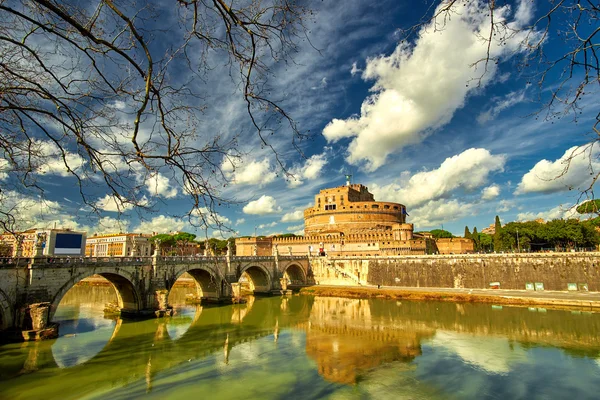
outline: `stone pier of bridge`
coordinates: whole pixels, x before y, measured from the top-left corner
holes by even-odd
[[[53,317],[62,298],[74,285],[88,277],[99,275],[108,280],[117,294],[119,312],[125,317],[148,317],[169,315],[170,311],[168,300],[169,292],[180,276],[187,272],[195,281],[198,297],[204,300],[219,302],[230,301],[234,295],[231,285],[237,286],[242,280],[249,289],[258,294],[282,293],[287,284],[304,285],[311,283],[308,257],[274,255],[269,257],[261,256],[242,257],[229,255],[221,257],[193,257],[183,256],[167,257],[156,255],[149,257],[123,257],[101,258],[77,257],[45,257],[0,259],[0,330],[7,331],[26,340],[33,340],[52,337],[57,334],[57,327],[53,322]]]

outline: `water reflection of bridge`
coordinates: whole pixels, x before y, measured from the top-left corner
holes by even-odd
[[[63,377],[71,383],[77,376],[75,384],[81,397],[91,390],[121,386],[141,380],[150,390],[157,374],[212,355],[217,365],[224,365],[241,344],[271,335],[275,342],[281,329],[300,328],[306,332],[305,352],[316,362],[319,373],[328,381],[351,384],[381,365],[394,362],[394,368],[412,368],[410,362],[422,354],[422,344],[427,343],[446,347],[465,360],[493,373],[504,373],[512,368],[512,363],[523,361],[530,346],[548,345],[595,357],[600,354],[600,314],[573,314],[562,311],[547,311],[505,307],[500,310],[484,304],[418,303],[389,301],[294,296],[253,300],[246,304],[198,308],[194,314],[181,319],[161,319],[136,322],[119,322],[105,347],[81,364],[59,370],[52,351],[52,341],[27,344],[18,362],[3,366],[2,377],[39,369],[55,370],[30,379],[24,374],[14,381],[0,383],[0,391],[10,397],[26,384],[40,386],[40,396],[57,397],[61,395],[56,385],[50,385],[50,380]],[[274,344],[273,351],[287,351]],[[59,340],[78,340],[74,337]]]
[[[12,381],[10,385],[0,385],[0,391],[9,397],[11,393],[18,393],[18,384],[29,385],[26,373],[43,369],[55,370],[55,372],[36,376],[34,385],[44,388],[43,395],[47,398],[61,398],[60,386],[50,384],[50,380],[57,379],[56,373],[77,377],[78,395],[83,396],[89,391],[96,391],[124,385],[143,378],[150,389],[152,385],[153,377],[160,372],[190,361],[201,359],[211,354],[223,354],[222,362],[227,363],[231,352],[240,344],[270,335],[278,336],[280,330],[308,319],[311,303],[307,298],[295,296],[254,300],[247,304],[220,306],[198,306],[194,315],[184,319],[187,326],[183,332],[169,328],[180,322],[175,318],[134,321],[118,320],[111,337],[102,349],[83,363],[64,369],[59,368],[60,361],[54,358],[52,346],[62,340],[69,341],[78,340],[77,336],[60,338],[56,341],[32,342],[23,347],[22,361],[3,367],[2,378],[21,376],[18,381]]]

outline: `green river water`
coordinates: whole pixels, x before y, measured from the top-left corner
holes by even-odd
[[[250,298],[246,304],[221,306],[179,306],[175,317],[138,321],[104,318],[103,305],[113,299],[113,290],[105,287],[76,287],[64,297],[54,319],[60,323],[60,338],[51,341],[0,345],[0,399],[350,399],[600,399],[600,315],[595,313],[473,304],[426,302],[404,302],[376,299],[367,300],[303,296]],[[181,304],[185,294],[182,289],[171,296],[170,303]]]

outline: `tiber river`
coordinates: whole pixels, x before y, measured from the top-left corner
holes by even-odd
[[[54,319],[60,322],[60,338],[50,341],[0,346],[0,399],[124,399],[139,398],[172,399],[541,399],[598,399],[600,395],[600,315],[595,313],[473,304],[320,298],[307,296],[252,298],[246,304],[221,306],[179,306],[176,317],[138,321],[103,318],[103,304],[115,299],[111,289],[104,287],[76,287],[66,295]],[[173,294],[170,303],[182,303],[186,293]]]

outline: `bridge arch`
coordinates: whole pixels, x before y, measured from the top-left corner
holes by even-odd
[[[194,280],[196,287],[198,298],[219,298],[222,292],[222,279],[219,279],[213,270],[204,266],[195,266],[191,267],[185,267],[176,272],[174,276],[173,285],[186,271]]]
[[[288,280],[288,284],[295,285],[306,285],[306,276],[303,268],[299,264],[293,263],[288,265],[287,265],[283,271],[283,277]]]
[[[100,275],[108,281],[114,289],[116,293],[118,306],[122,311],[133,313],[140,311],[142,303],[140,296],[133,283],[135,281],[134,276],[122,270],[117,272],[113,269],[102,270],[96,269],[94,271],[82,273],[74,276],[70,279],[57,291],[52,300],[52,305],[50,310],[49,321],[52,321],[55,313],[64,295],[76,284],[86,278],[96,275]]]
[[[8,329],[12,326],[13,320],[10,304],[8,297],[1,289],[0,291],[0,330]]]
[[[240,270],[240,282],[242,282],[242,277],[247,277],[249,289],[251,291],[254,293],[268,293],[271,291],[272,287],[270,274],[266,268],[260,265],[255,264],[251,264],[244,267]]]

